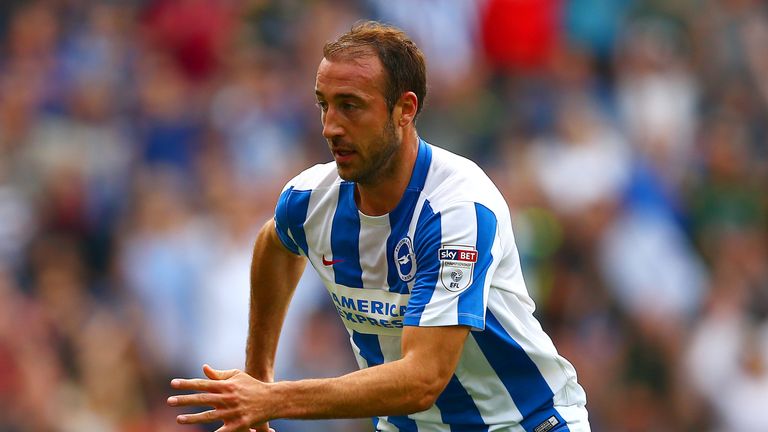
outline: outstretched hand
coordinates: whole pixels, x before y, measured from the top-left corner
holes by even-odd
[[[190,406],[209,406],[214,409],[194,414],[184,414],[177,416],[177,423],[182,424],[196,424],[223,421],[224,425],[215,432],[276,432],[267,425],[271,413],[269,409],[271,400],[268,396],[268,384],[262,382],[239,370],[216,370],[205,364],[202,369],[208,379],[173,379],[170,386],[175,389],[200,392],[169,397],[167,401],[168,405],[173,407]]]

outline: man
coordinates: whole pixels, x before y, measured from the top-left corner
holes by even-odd
[[[398,29],[367,21],[325,46],[315,89],[325,137],[336,162],[312,167],[289,182],[279,198],[274,219],[262,228],[253,251],[251,306],[246,371],[219,371],[203,366],[208,379],[172,380],[173,388],[203,392],[169,397],[171,406],[207,405],[213,410],[177,417],[182,425],[223,420],[221,431],[269,430],[266,424],[271,419],[351,418],[371,416],[377,431],[589,431],[584,395],[572,367],[557,351],[532,315],[534,306],[525,288],[506,203],[491,181],[474,163],[420,140],[414,124],[426,96],[425,64],[420,50]],[[321,276],[346,327],[361,370],[336,378],[272,383],[274,357],[281,326],[291,296],[307,259]]]

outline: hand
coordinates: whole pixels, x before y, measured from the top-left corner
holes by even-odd
[[[169,397],[167,401],[169,406],[210,406],[215,409],[194,414],[184,414],[177,416],[177,423],[182,424],[196,424],[223,421],[224,425],[215,432],[276,432],[266,424],[270,417],[269,409],[271,400],[268,394],[268,384],[262,382],[239,370],[216,370],[205,364],[202,370],[209,379],[173,379],[170,386],[176,389],[196,391],[201,392]]]

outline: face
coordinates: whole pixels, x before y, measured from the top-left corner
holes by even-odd
[[[352,60],[329,61],[323,58],[318,70],[316,84],[316,95],[323,125],[323,132],[337,165],[338,173],[342,179],[366,185],[374,184],[394,169],[400,142],[391,113],[388,108],[384,96],[384,70],[377,56],[372,55]]]

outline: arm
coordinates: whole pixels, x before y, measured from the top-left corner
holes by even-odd
[[[402,348],[403,355],[400,360],[361,370],[336,378],[274,383],[269,391],[271,395],[281,402],[276,405],[277,410],[270,416],[274,418],[354,418],[384,415],[404,415],[426,410],[433,405],[452,377],[461,354],[464,342],[469,331],[469,327],[454,326],[450,327],[405,327],[403,331]]]
[[[204,405],[214,406],[213,410],[197,414],[179,416],[177,420],[184,425],[224,420],[225,425],[220,432],[237,431],[244,427],[277,418],[311,419],[316,418],[347,418],[409,414],[425,410],[432,406],[449,381],[457,365],[469,328],[462,326],[443,327],[407,327],[403,330],[402,351],[403,355],[400,360],[358,371],[337,378],[304,380],[291,382],[265,383],[239,371],[216,371],[208,369],[205,373],[214,380],[173,380],[174,388],[207,392],[168,398],[172,406]]]
[[[274,377],[274,361],[280,333],[290,300],[306,265],[306,259],[287,250],[277,236],[274,221],[270,220],[261,228],[254,247],[250,277],[251,291],[248,338],[246,348],[246,363],[245,372],[261,381],[272,382]]]

